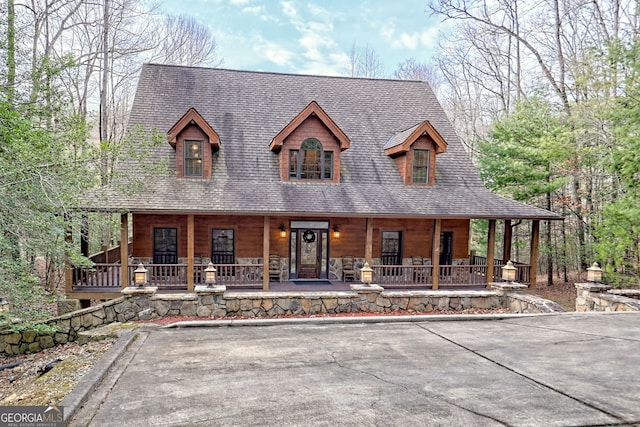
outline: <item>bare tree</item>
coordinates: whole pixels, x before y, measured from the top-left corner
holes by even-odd
[[[437,93],[441,83],[441,78],[436,69],[433,65],[417,61],[415,58],[409,58],[399,64],[393,74],[394,78],[404,80],[412,80],[425,81],[429,83],[433,91]]]
[[[430,7],[433,12],[456,22],[456,29],[441,42],[441,52],[437,59],[444,80],[441,91],[444,105],[461,137],[473,152],[474,141],[485,136],[495,118],[511,113],[516,101],[534,95],[545,97],[561,107],[567,121],[575,131],[569,143],[575,146],[576,155],[560,163],[560,168],[567,177],[567,185],[558,196],[560,208],[570,215],[564,223],[570,230],[565,235],[577,237],[578,269],[586,265],[591,217],[597,217],[598,197],[611,197],[612,192],[606,189],[607,184],[615,185],[615,180],[597,178],[603,175],[604,163],[588,153],[612,151],[613,137],[607,133],[607,122],[597,116],[598,107],[605,110],[608,102],[619,93],[618,83],[624,70],[609,59],[608,50],[630,43],[637,36],[639,5],[637,0],[498,0],[491,2],[480,0],[430,0]]]
[[[204,65],[216,68],[222,64],[222,60],[218,58],[216,41],[207,27],[197,22],[194,17],[186,15],[175,16],[166,14],[159,29],[159,43],[150,61],[165,64],[191,66],[197,66]]]
[[[348,56],[348,61],[346,69],[349,76],[352,77],[378,78],[383,76],[384,68],[383,62],[373,48],[371,48],[368,44],[363,48],[359,48],[354,41]]]

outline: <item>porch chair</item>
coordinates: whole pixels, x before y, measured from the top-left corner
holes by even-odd
[[[352,281],[356,281],[355,260],[353,256],[342,256],[342,265],[343,281],[346,282],[349,280]]]
[[[274,280],[280,282],[282,277],[281,265],[280,260],[280,256],[273,254],[269,256],[269,281]]]

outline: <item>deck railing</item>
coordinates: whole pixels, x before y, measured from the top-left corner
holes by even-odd
[[[430,287],[433,282],[433,265],[373,265],[375,283],[388,287]],[[92,267],[78,267],[73,270],[73,287],[75,291],[88,290],[116,291],[122,288],[120,264],[95,263]],[[438,285],[479,285],[494,281],[501,281],[501,266],[494,266],[493,276],[487,279],[488,265],[444,265],[439,268]],[[216,283],[230,288],[239,287],[261,287],[263,282],[263,264],[222,264],[216,266]],[[187,264],[145,264],[148,274],[148,286],[154,286],[166,290],[187,290]],[[529,283],[529,265],[516,263],[516,282]],[[206,264],[195,264],[194,269],[194,285],[204,285]],[[134,271],[138,265],[129,265],[129,285],[133,286]]]
[[[73,289],[79,291],[84,289],[99,290],[111,290],[115,291],[122,288],[121,277],[121,265],[114,263],[97,263],[90,267],[77,267],[73,269]],[[262,287],[263,264],[231,264],[229,265],[215,265],[217,272],[216,283],[230,287]],[[187,290],[187,264],[145,264],[148,274],[148,286],[155,286],[161,289]],[[197,263],[194,267],[194,285],[204,285],[204,271],[208,265]],[[133,277],[137,265],[128,265],[129,286],[134,286]]]
[[[385,265],[372,265],[374,272],[374,281],[381,285],[389,287],[412,287],[431,286],[433,282],[433,265],[405,265],[401,266]],[[493,276],[487,279],[488,265],[444,265],[439,267],[439,274],[438,281],[439,285],[480,285],[488,282],[501,281],[502,270],[500,265],[494,266],[493,272]],[[529,266],[521,263],[515,264],[516,270],[516,281],[523,283],[529,283]]]

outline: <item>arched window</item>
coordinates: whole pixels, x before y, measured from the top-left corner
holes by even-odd
[[[303,141],[299,150],[290,150],[289,178],[294,179],[321,180],[333,180],[333,152],[329,151],[324,151],[321,143],[316,139],[310,138]]]

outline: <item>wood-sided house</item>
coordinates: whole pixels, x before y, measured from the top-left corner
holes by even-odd
[[[149,157],[149,161],[168,160],[169,173],[146,179],[143,188],[132,193],[111,191],[97,201],[94,208],[122,213],[121,241],[129,242],[103,263],[68,280],[68,293],[79,298],[92,297],[88,291],[118,289],[132,283],[132,272],[140,262],[151,272],[150,285],[190,289],[202,281],[202,271],[211,260],[218,270],[218,282],[230,286],[254,286],[267,290],[274,282],[298,280],[358,281],[359,269],[367,260],[374,269],[375,282],[385,286],[431,286],[492,281],[500,272],[496,266],[509,258],[511,220],[532,220],[531,258],[518,265],[524,280],[535,277],[538,248],[539,221],[560,219],[554,213],[500,197],[486,189],[427,82],[268,73],[147,64],[142,69],[129,125],[166,134],[166,140]],[[471,219],[488,219],[490,227],[486,261],[479,265],[469,258]],[[496,220],[505,222],[504,260],[494,261]],[[122,163],[121,167],[132,173],[140,169],[139,160]]]

